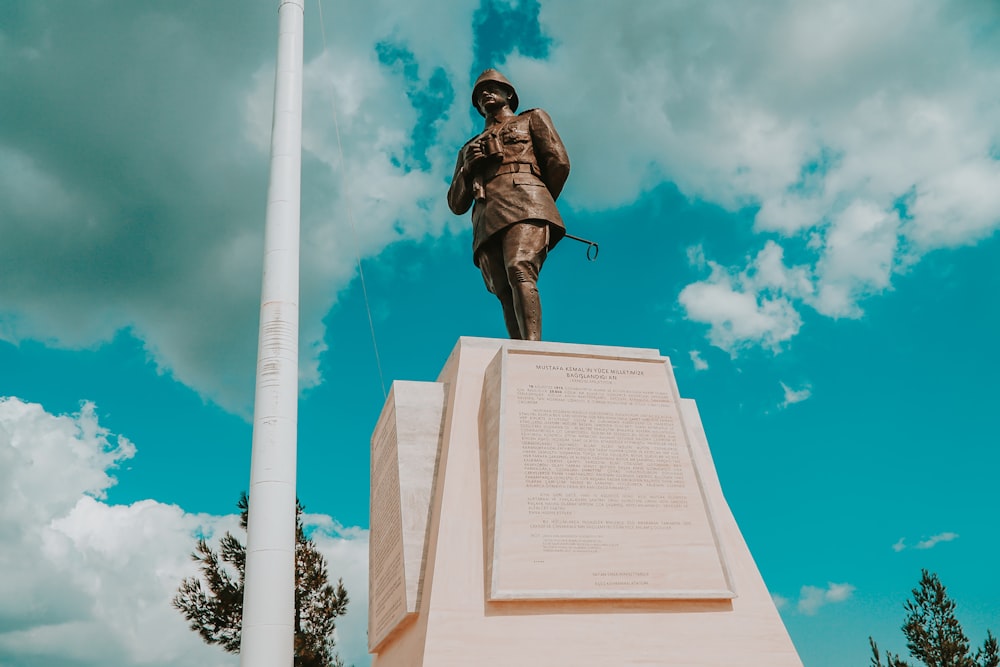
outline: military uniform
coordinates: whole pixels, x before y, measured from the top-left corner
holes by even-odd
[[[549,226],[548,248],[554,247],[565,233],[565,226],[554,203],[567,179],[570,168],[568,156],[548,114],[540,108],[526,111],[507,121],[493,126],[467,143],[478,142],[491,136],[499,139],[503,149],[503,158],[486,162],[478,174],[463,174],[465,146],[460,154],[448,195],[449,206],[456,215],[464,214],[472,205],[473,241],[473,260],[479,266],[478,255],[484,243],[494,235],[512,224],[530,220],[542,221]],[[479,199],[473,195],[475,177],[481,178],[483,189]]]
[[[472,207],[473,241],[473,261],[481,270],[487,289],[496,295],[502,304],[506,328],[513,339],[541,340],[541,306],[537,288],[537,279],[547,253],[565,235],[565,227],[555,204],[569,174],[570,167],[566,150],[547,113],[537,108],[514,116],[519,101],[513,86],[497,70],[486,70],[473,87],[472,104],[485,118],[487,105],[496,105],[495,90],[507,90],[508,98],[502,113],[490,112],[487,129],[464,146],[459,154],[448,196],[449,208],[459,216]],[[476,101],[482,85],[484,100],[482,109]]]

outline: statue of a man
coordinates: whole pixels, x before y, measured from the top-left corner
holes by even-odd
[[[485,119],[485,130],[460,149],[448,197],[449,206],[456,215],[464,214],[472,205],[473,241],[473,260],[481,271],[486,286],[501,302],[507,331],[511,339],[541,340],[541,306],[537,286],[538,276],[547,253],[565,235],[565,228],[555,204],[569,174],[570,166],[566,150],[547,113],[537,108],[517,114],[518,98],[515,89],[505,77],[494,69],[488,69],[479,76],[473,88],[472,103]]]

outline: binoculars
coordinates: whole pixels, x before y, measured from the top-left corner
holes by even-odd
[[[503,144],[497,136],[493,135],[489,135],[479,140],[479,144],[485,158],[490,159],[502,159],[504,151],[503,150]]]

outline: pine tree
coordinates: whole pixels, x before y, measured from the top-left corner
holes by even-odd
[[[198,538],[192,559],[200,565],[201,577],[184,578],[172,603],[189,622],[190,628],[201,636],[206,643],[219,645],[228,652],[239,653],[240,647],[246,553],[245,546],[228,531],[220,540],[218,554],[209,546],[204,538]],[[341,579],[335,587],[329,583],[327,563],[312,539],[305,534],[302,521],[304,507],[297,500],[295,563],[296,567],[294,667],[336,667],[344,665],[333,652],[335,619],[345,613],[349,599]],[[248,497],[244,491],[239,501],[241,528],[246,531],[248,523]]]
[[[910,655],[927,667],[1000,667],[1000,648],[995,637],[988,631],[984,646],[971,655],[969,641],[954,613],[957,604],[947,595],[946,589],[936,574],[923,570],[918,587],[912,590],[912,599],[904,603],[906,617],[902,628]],[[890,652],[886,652],[886,662],[883,666],[876,642],[869,636],[872,655],[870,667],[910,667],[908,663]]]

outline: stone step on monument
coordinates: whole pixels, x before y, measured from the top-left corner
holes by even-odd
[[[395,382],[372,437],[369,603],[369,646],[375,667],[586,667],[679,665],[788,667],[802,665],[724,498],[694,401],[680,398],[669,361],[655,350],[461,337],[436,382]]]

